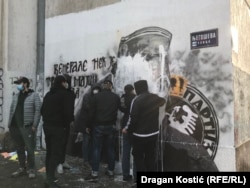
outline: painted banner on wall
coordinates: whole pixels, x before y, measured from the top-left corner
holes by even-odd
[[[147,79],[150,91],[166,98],[167,104],[166,108],[161,115],[162,121],[160,125],[160,141],[158,152],[161,170],[168,171],[207,171],[232,170],[235,166],[224,158],[226,152],[232,154],[230,161],[234,158],[233,151],[224,149],[233,146],[232,112],[233,108],[232,102],[233,98],[231,84],[231,78],[230,51],[224,51],[231,48],[229,35],[219,35],[230,24],[225,14],[211,22],[204,22],[204,20],[211,20],[210,10],[221,13],[221,9],[227,5],[226,1],[220,1],[216,6],[209,1],[193,0],[196,7],[192,6],[185,1],[177,2],[157,0],[157,1],[148,0],[142,5],[137,1],[120,2],[114,5],[90,11],[50,18],[46,20],[45,91],[49,89],[55,75],[66,73],[71,76],[71,84],[77,96],[75,107],[75,116],[79,116],[83,97],[88,93],[93,85],[101,85],[102,81],[107,77],[113,80],[115,93],[122,95],[126,84],[133,84],[136,80]],[[190,49],[190,33],[208,29],[218,28],[218,36],[221,42],[217,47]],[[131,15],[125,11],[128,6],[140,16],[136,16],[131,19]],[[204,14],[203,18],[191,15],[198,10]],[[185,24],[189,22],[191,17],[196,24],[191,25]],[[102,21],[104,20],[114,19],[112,23]],[[119,131],[119,116],[116,127]],[[182,20],[181,24],[173,21]]]

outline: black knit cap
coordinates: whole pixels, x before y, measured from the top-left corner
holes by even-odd
[[[66,80],[65,76],[61,75],[59,75],[55,77],[54,82],[54,87],[60,87],[61,85],[61,83],[66,82],[68,81]]]
[[[130,84],[127,84],[124,88],[125,93],[130,93],[133,89],[134,91],[134,87]]]
[[[113,84],[113,82],[111,80],[107,79],[105,79],[103,83],[106,84],[114,85]]]
[[[140,80],[136,82],[135,81],[134,85],[137,96],[138,95],[144,92],[147,92],[148,91],[148,87],[147,80]]]

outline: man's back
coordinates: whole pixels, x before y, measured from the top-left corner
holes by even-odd
[[[41,112],[43,117],[43,121],[49,123],[53,123],[54,126],[62,126],[62,123],[64,126],[72,120],[72,116],[73,112],[72,111],[71,104],[70,99],[69,101],[70,96],[67,90],[62,88],[58,88],[60,89],[53,89],[48,92],[45,96],[43,102]]]
[[[111,91],[111,90],[104,89],[103,91],[99,93],[94,96],[92,105],[91,106],[91,113],[94,126],[95,125],[107,125],[114,124],[116,123],[118,108],[119,110],[120,100],[120,99],[118,95],[112,92]]]

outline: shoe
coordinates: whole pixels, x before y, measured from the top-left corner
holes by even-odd
[[[27,174],[26,169],[24,168],[19,168],[17,171],[13,172],[11,176],[14,177],[22,176]]]
[[[64,169],[71,169],[72,167],[66,162],[64,162],[62,166],[63,166]]]
[[[109,178],[113,179],[114,177],[114,172],[109,170],[108,169],[105,173]]]
[[[126,175],[128,176],[123,176],[123,181],[126,182],[132,180],[132,175]]]
[[[58,183],[53,182],[51,183],[46,183],[45,186],[47,188],[60,188],[62,187],[57,184]]]
[[[134,182],[131,186],[132,188],[136,188],[137,186],[137,182]]]
[[[91,174],[89,174],[85,179],[85,180],[90,182],[94,182],[98,180],[98,176],[95,176]]]
[[[29,172],[28,178],[29,177],[31,179],[35,178],[36,176],[35,170],[34,169],[30,169]]]
[[[56,177],[52,182],[47,180],[44,182],[45,187],[47,188],[51,188],[55,187],[56,188],[61,187],[57,184],[58,180]]]
[[[63,174],[64,170],[63,172],[63,165],[61,164],[60,163],[57,167],[57,173],[59,174]]]
[[[57,183],[59,181],[56,177],[53,181],[53,182]]]
[[[36,149],[34,150],[39,151],[41,150],[41,147],[40,146],[36,146]]]

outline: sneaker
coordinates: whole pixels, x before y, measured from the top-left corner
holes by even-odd
[[[40,151],[41,149],[41,147],[40,146],[36,146],[36,151]]]
[[[137,182],[134,182],[131,186],[132,188],[136,188],[137,186]]]
[[[110,178],[114,178],[114,172],[109,170],[108,170],[104,173]]]
[[[50,188],[55,187],[56,188],[56,186],[59,187],[58,183],[57,185],[58,180],[59,179],[55,178],[54,179],[52,182],[47,180],[47,178],[44,183],[44,184],[46,188]]]
[[[60,163],[57,167],[57,173],[59,174],[63,174],[64,170],[63,172],[63,165],[61,164]]]
[[[61,188],[61,186],[60,186],[55,182],[50,183],[46,182],[45,185],[46,188]]]
[[[28,178],[29,177],[31,179],[35,178],[36,176],[35,170],[34,169],[30,169],[29,172]]]
[[[98,180],[98,176],[95,176],[91,174],[90,174],[84,179],[87,181],[94,182]]]
[[[13,172],[11,176],[14,177],[22,176],[27,174],[26,169],[24,168],[19,168],[17,171]]]
[[[126,175],[128,176],[123,176],[123,181],[126,182],[132,180],[132,175]]]
[[[71,169],[72,167],[66,162],[64,162],[62,166],[63,166],[63,168],[67,169]]]

